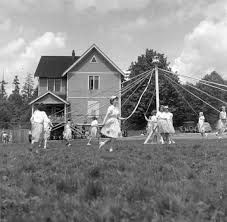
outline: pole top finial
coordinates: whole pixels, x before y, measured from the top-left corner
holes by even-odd
[[[156,65],[158,65],[160,61],[159,58],[159,56],[155,55],[157,56],[154,56],[152,63]]]

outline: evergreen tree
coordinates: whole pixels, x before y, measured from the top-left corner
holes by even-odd
[[[14,89],[12,92],[14,94],[19,94],[20,92],[20,87],[19,86],[20,84],[18,76],[16,75],[13,81]]]
[[[22,88],[22,97],[25,104],[31,101],[33,95],[34,89],[34,82],[32,74],[29,73],[26,77],[25,80],[24,84]]]
[[[0,99],[6,99],[7,95],[5,87],[5,85],[9,84],[4,80],[4,76],[2,80],[0,83]]]
[[[22,108],[23,110],[23,102],[21,94],[20,96],[20,91],[19,84],[20,84],[18,76],[15,76],[14,80],[13,81],[14,89],[10,95],[8,99],[9,107],[10,105],[11,118],[11,122],[13,122],[15,124],[20,122],[21,120],[21,115],[23,115]]]

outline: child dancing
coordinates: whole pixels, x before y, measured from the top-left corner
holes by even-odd
[[[93,117],[93,121],[91,123],[90,133],[90,137],[88,143],[87,144],[88,146],[92,144],[90,143],[93,138],[94,140],[97,136],[98,128],[98,122],[96,117]]]

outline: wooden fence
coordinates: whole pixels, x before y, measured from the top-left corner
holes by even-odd
[[[29,129],[24,129],[16,128],[14,129],[1,130],[3,131],[1,132],[5,131],[9,136],[9,143],[27,143],[29,142],[28,137],[28,135]],[[3,141],[2,140],[2,136],[0,142],[2,143]]]

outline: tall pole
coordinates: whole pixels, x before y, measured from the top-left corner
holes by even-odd
[[[158,70],[159,58],[158,56],[154,56],[152,63],[154,64],[155,68],[155,81],[156,97],[156,109],[158,113],[160,105],[159,98],[159,83]]]
[[[159,109],[159,104],[160,106],[159,99],[159,86],[158,71],[158,67],[156,63],[155,66],[155,81],[156,95],[156,109],[158,113]]]

